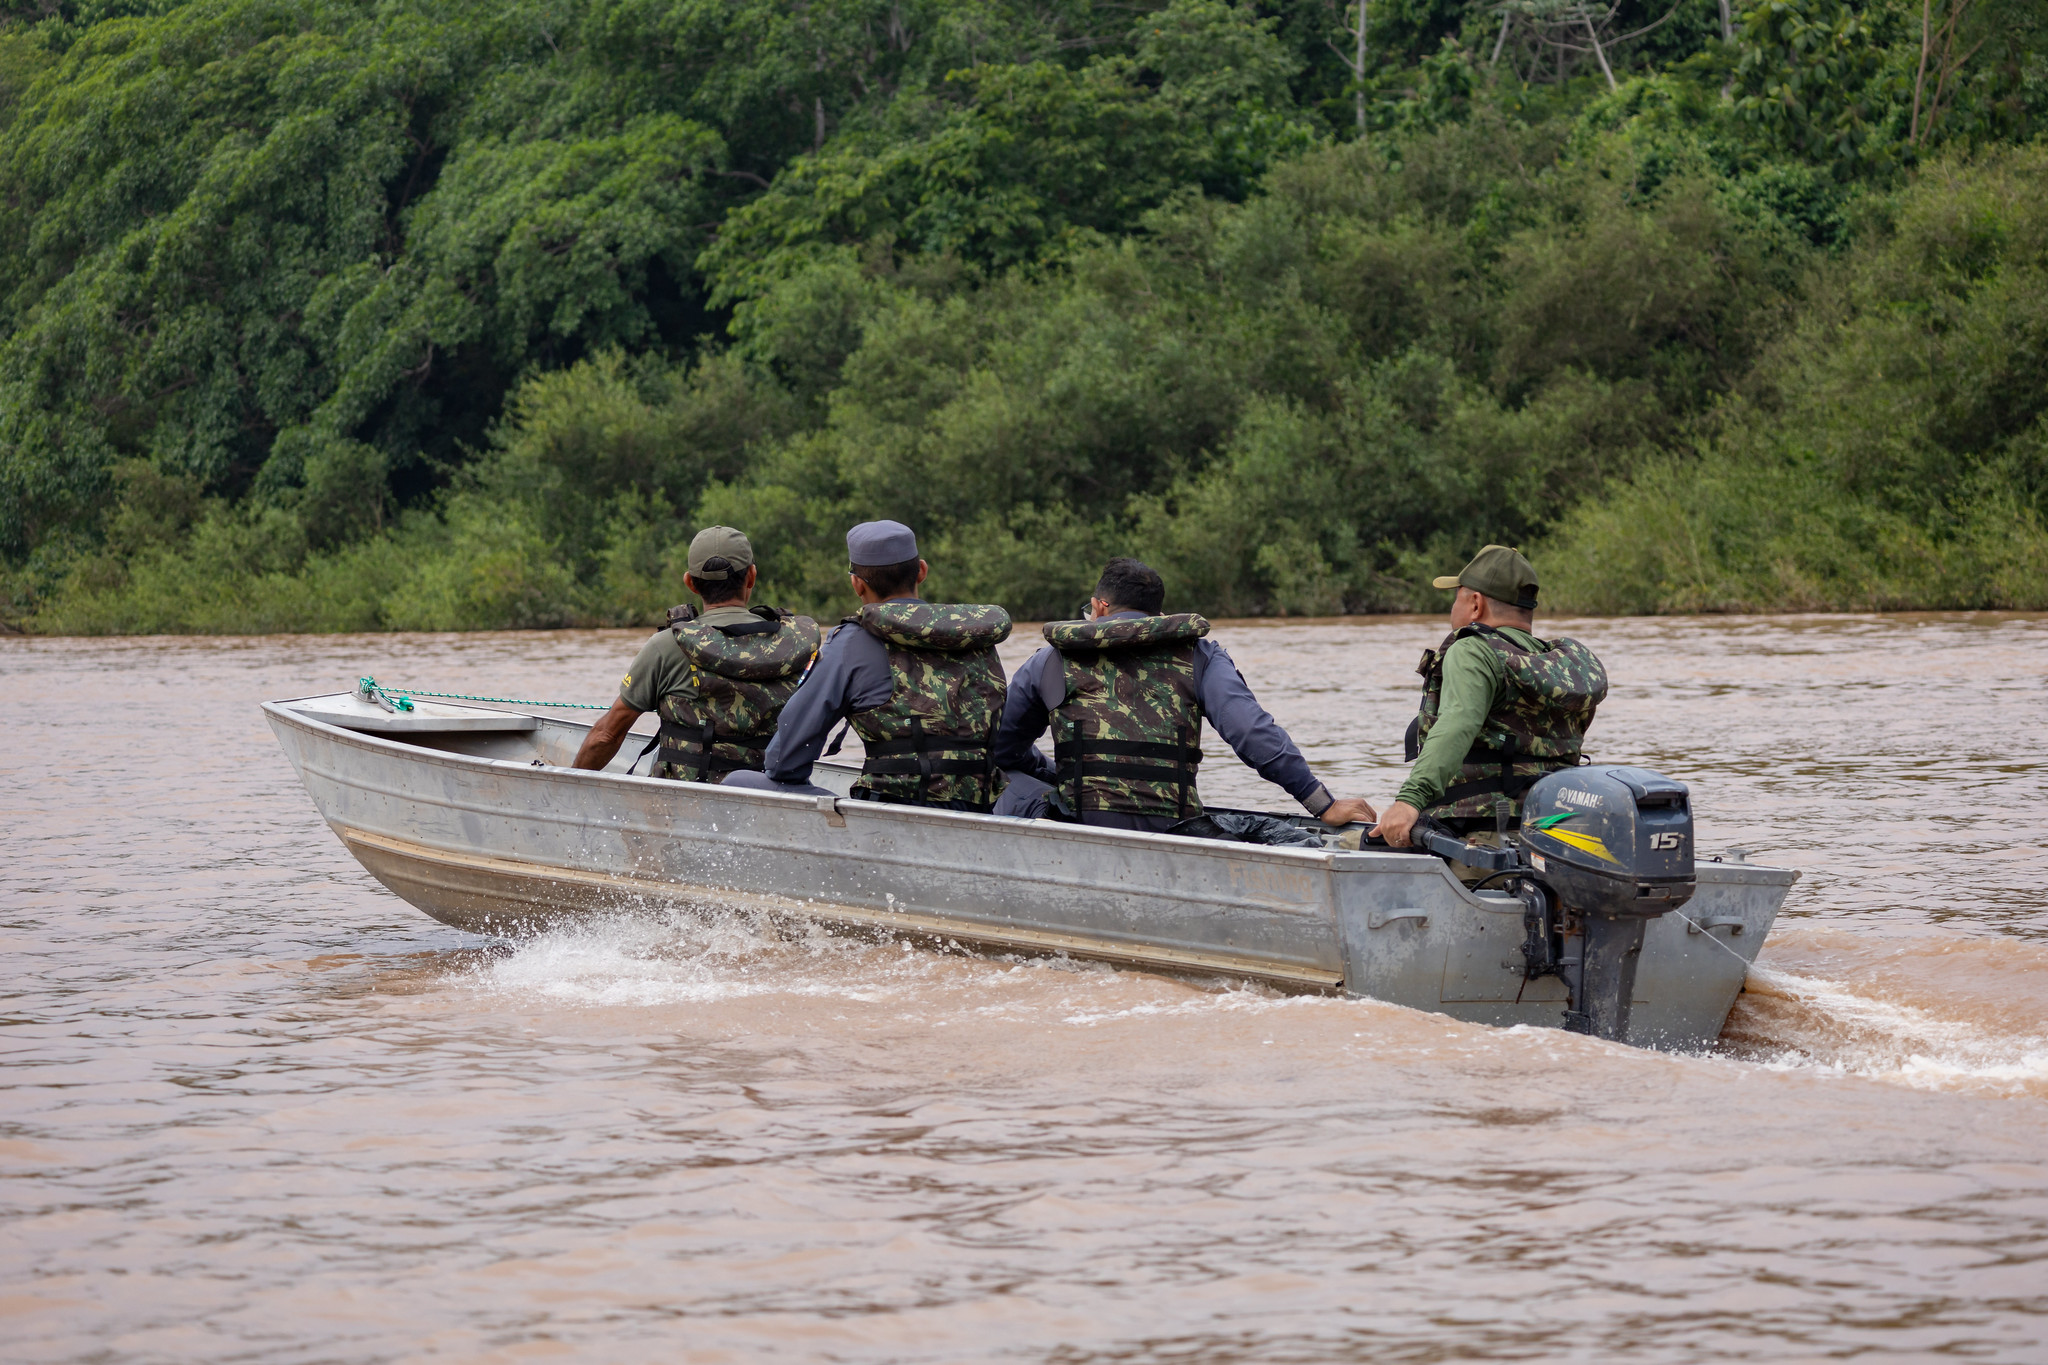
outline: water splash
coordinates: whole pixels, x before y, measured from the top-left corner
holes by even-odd
[[[674,910],[621,904],[615,911],[504,942],[493,952],[466,957],[449,975],[489,995],[536,997],[571,1007],[652,1008],[701,1005],[777,996],[895,1005],[930,1023],[997,1018],[1088,1028],[1111,1021],[1299,1006],[1314,1001],[1236,978],[1187,978],[1120,970],[1106,963],[1060,956],[1003,954],[886,935],[839,932],[808,919],[718,905]]]
[[[812,926],[781,924],[762,914],[730,910],[708,915],[621,912],[561,926],[512,942],[504,953],[469,968],[468,980],[486,992],[538,995],[559,1004],[605,1007],[645,1007],[709,1003],[761,995],[836,996],[868,1002],[886,997],[893,988],[887,977],[864,976],[844,969],[847,956],[874,954],[875,945],[836,937]],[[819,971],[838,962],[841,971]]]
[[[1920,1088],[2048,1096],[2048,1035],[2012,1032],[1859,991],[1841,982],[1765,967],[1754,967],[1722,1040],[1728,1054],[1777,1070],[1812,1071],[1901,1083]]]

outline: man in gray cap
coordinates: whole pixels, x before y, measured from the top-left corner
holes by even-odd
[[[1433,579],[1435,588],[1456,590],[1451,611],[1452,634],[1438,648],[1425,651],[1418,671],[1424,679],[1422,707],[1408,734],[1409,777],[1375,829],[1391,846],[1404,847],[1423,812],[1463,837],[1487,844],[1519,824],[1521,795],[1545,773],[1578,764],[1584,735],[1608,689],[1604,666],[1583,644],[1565,637],[1548,643],[1531,633],[1539,586],[1530,561],[1510,547],[1488,544],[1456,576]]]
[[[759,770],[781,712],[817,651],[820,631],[815,621],[776,608],[747,606],[758,577],[750,541],[734,527],[714,526],[699,532],[689,546],[685,583],[704,603],[702,612],[687,606],[670,609],[668,627],[647,640],[622,681],[619,698],[589,732],[572,766],[600,770],[612,760],[634,721],[646,711],[659,709],[662,722],[654,744],[660,748],[651,776],[712,783],[735,771]]]
[[[787,706],[761,773],[733,773],[728,785],[809,795],[830,794],[809,779],[833,726],[844,720],[862,739],[865,751],[862,774],[853,787],[854,798],[985,812],[993,806],[999,781],[992,745],[1004,702],[1005,676],[994,647],[1009,635],[1011,621],[1002,607],[926,604],[917,593],[928,572],[910,527],[887,520],[858,524],[847,535],[851,587],[863,605],[825,640],[815,664]]]

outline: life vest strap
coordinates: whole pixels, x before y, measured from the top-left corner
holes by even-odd
[[[881,776],[964,776],[985,774],[988,767],[987,759],[977,758],[949,759],[925,755],[875,759],[865,762],[862,770],[864,775]]]
[[[1465,782],[1448,787],[1437,801],[1437,805],[1449,805],[1473,796],[1497,793],[1505,795],[1512,800],[1518,800],[1537,782],[1551,773],[1578,765],[1574,760],[1552,759],[1538,759],[1523,757],[1514,761],[1518,763],[1541,763],[1545,765],[1545,772],[1532,775],[1497,775]]]
[[[872,758],[929,752],[958,751],[984,751],[990,748],[990,741],[963,736],[928,735],[921,732],[914,735],[865,744],[866,755]]]
[[[1171,781],[1175,789],[1175,814],[1184,817],[1202,753],[1199,745],[1180,742],[1123,740],[1084,736],[1077,731],[1055,741],[1054,752],[1059,788],[1071,788],[1071,803],[1076,814],[1085,808],[1085,778],[1119,778],[1150,783]],[[1117,758],[1146,760],[1150,763],[1102,761]]]
[[[693,771],[689,780],[711,782],[714,757],[738,757],[744,766],[757,770],[765,763],[766,747],[773,734],[720,735],[716,732],[715,723],[707,720],[699,727],[687,728],[671,723],[664,726],[654,739],[661,749],[661,760],[677,770]]]
[[[914,777],[918,779],[913,805],[932,806],[930,782],[940,776],[980,776],[994,781],[993,734],[980,738],[926,733],[921,720],[916,720],[911,735],[866,743],[862,773],[864,777]]]
[[[1514,748],[1503,749],[1475,744],[1468,751],[1462,762],[1466,764],[1530,763],[1538,762],[1560,766],[1576,766],[1579,762],[1579,755],[1540,755]]]
[[[748,621],[713,627],[727,637],[742,637],[760,634],[772,634],[782,628],[782,622],[778,620],[755,619]]]
[[[1188,770],[1184,767],[1168,770],[1153,766],[1125,763],[1080,760],[1061,763],[1059,775],[1063,781],[1072,776],[1126,778],[1143,781],[1158,781],[1164,778],[1177,781],[1184,780]]]
[[[675,736],[670,740],[672,747],[685,752],[695,753],[713,746],[764,752],[773,735],[730,735],[717,733],[711,723],[707,723],[698,731]]]
[[[1095,755],[1126,757],[1151,758],[1174,764],[1196,765],[1201,761],[1202,751],[1199,747],[1171,742],[1118,740],[1082,737],[1056,740],[1054,747],[1055,762],[1062,764],[1074,760],[1084,761]]]

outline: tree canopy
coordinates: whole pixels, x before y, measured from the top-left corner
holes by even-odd
[[[2048,18],[2020,0],[1515,3],[1010,0],[85,0],[8,0],[0,17],[0,618],[48,631],[434,628],[641,621],[681,595],[681,548],[698,524],[731,520],[756,537],[769,596],[818,608],[834,599],[848,521],[895,515],[926,535],[938,594],[1001,600],[1023,615],[1066,613],[1109,553],[1151,557],[1183,605],[1227,613],[1382,610],[1434,604],[1426,579],[1489,538],[1542,546],[1566,598],[1602,610],[2048,603],[2048,369]]]

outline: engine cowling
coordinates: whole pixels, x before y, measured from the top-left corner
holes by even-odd
[[[1524,797],[1520,838],[1535,871],[1553,888],[1561,904],[1584,915],[1652,918],[1683,905],[1693,894],[1695,883],[1694,833],[1688,786],[1651,770],[1624,765],[1593,765],[1564,769],[1541,778]]]

